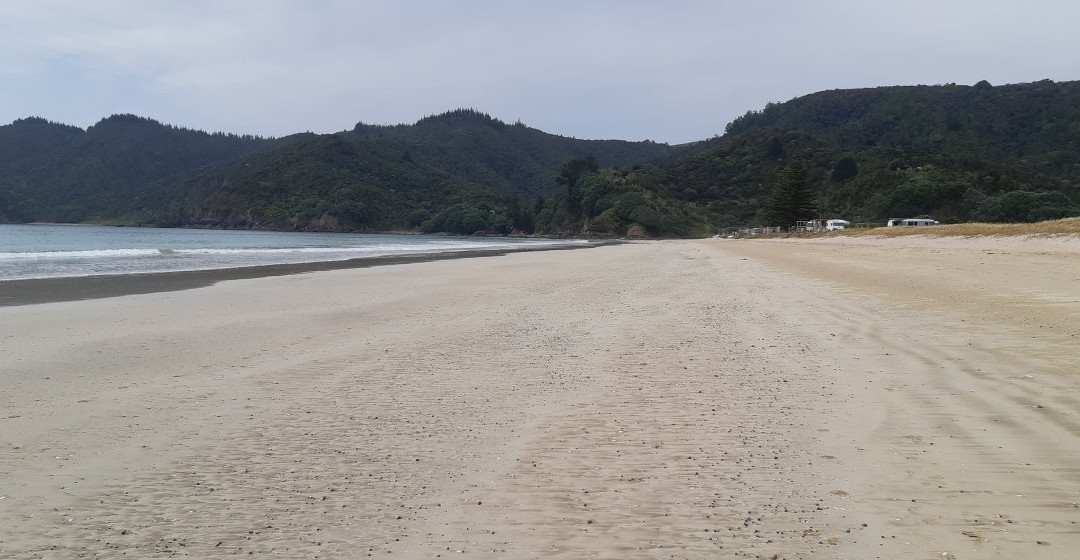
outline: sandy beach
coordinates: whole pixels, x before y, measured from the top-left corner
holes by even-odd
[[[0,307],[0,557],[17,559],[221,557],[350,558],[841,558],[1076,558],[1080,535],[1080,239],[876,239],[661,241],[230,280],[182,290]]]

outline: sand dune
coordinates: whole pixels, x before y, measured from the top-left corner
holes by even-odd
[[[1028,243],[1021,249],[905,239],[850,243],[710,240],[644,243],[232,281],[184,291],[0,309],[0,558],[47,558],[276,556],[286,558],[742,558],[1072,558],[1080,547],[1080,382],[1080,262],[1067,250]]]

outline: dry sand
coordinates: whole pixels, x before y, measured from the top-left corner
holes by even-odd
[[[733,241],[655,242],[231,281],[192,290],[0,308],[0,558],[207,558],[244,555],[301,558],[1075,558],[1080,545],[1080,260],[1075,251],[1032,239],[1008,250],[1000,240]]]

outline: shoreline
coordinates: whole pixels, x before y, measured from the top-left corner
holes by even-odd
[[[1076,340],[1080,339],[1080,260],[1032,241],[1021,251],[956,241],[917,246],[812,242],[697,240],[613,245],[585,253],[534,251],[493,259],[446,259],[412,267],[381,266],[221,283],[203,289],[35,306],[0,307],[0,401],[6,404],[0,419],[0,556],[21,559],[85,556],[201,557],[433,558],[468,554],[470,558],[785,558],[789,559],[1014,558],[1072,559],[1080,543],[1077,522],[1080,433]]]
[[[529,247],[483,250],[473,250],[367,257],[338,261],[327,261],[200,270],[13,280],[0,281],[0,308],[5,307],[84,300],[195,289],[209,286],[225,281],[292,275],[314,272],[429,262],[444,260],[502,256],[522,252],[586,249],[619,244],[626,241],[590,241],[586,244],[544,247]]]

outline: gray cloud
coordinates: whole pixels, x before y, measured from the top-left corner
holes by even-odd
[[[894,3],[838,0],[813,2],[599,1],[582,2],[406,1],[393,3],[333,1],[166,1],[135,3],[111,0],[83,3],[41,1],[0,3],[0,122],[33,115],[85,126],[113,112],[133,112],[188,127],[275,136],[306,130],[326,132],[349,128],[357,121],[377,123],[411,122],[424,115],[466,105],[562,135],[684,142],[719,134],[727,122],[748,110],[822,89],[920,83],[973,83],[983,78],[995,83],[1078,78],[1080,38],[1070,29],[1080,12],[1071,2],[1039,0],[1029,2],[921,0]]]

